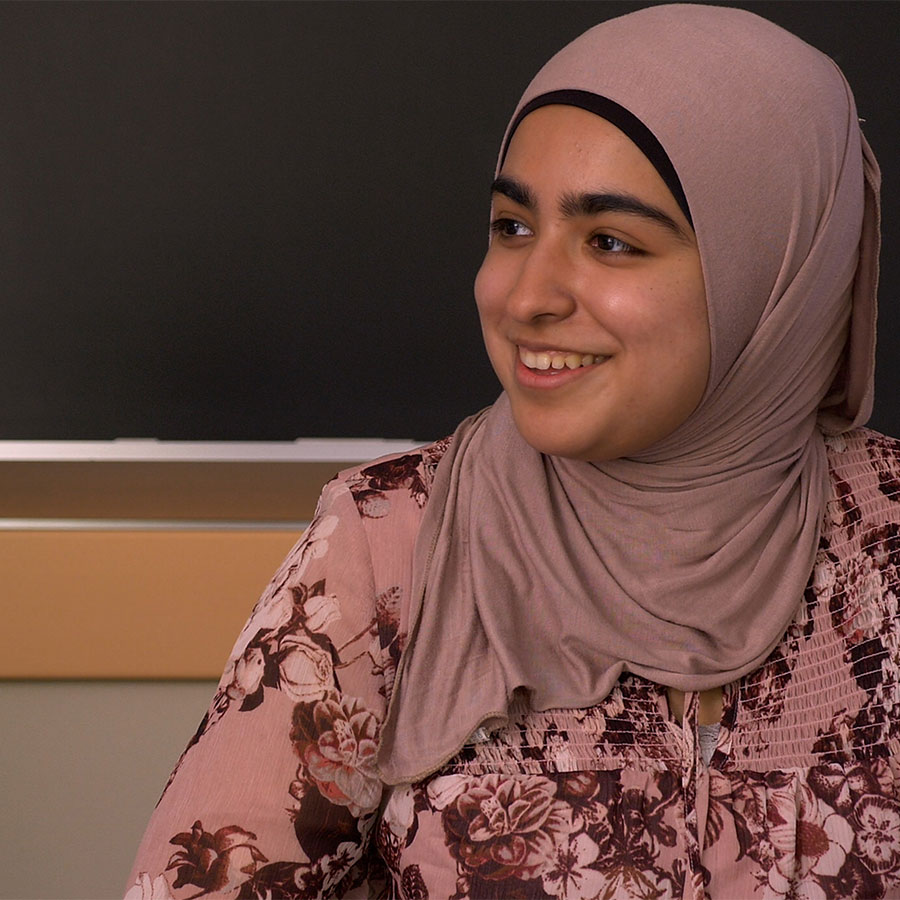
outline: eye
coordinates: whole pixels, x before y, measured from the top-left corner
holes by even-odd
[[[491,234],[509,238],[518,237],[526,237],[531,236],[532,232],[528,227],[521,222],[517,220],[509,218],[497,218],[491,222],[490,228]]]
[[[590,242],[592,246],[604,253],[615,254],[638,254],[642,252],[626,242],[616,237],[606,234],[600,233],[592,236]]]

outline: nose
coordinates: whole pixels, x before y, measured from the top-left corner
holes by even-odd
[[[536,241],[528,253],[522,255],[520,264],[507,296],[507,313],[518,321],[531,323],[544,319],[551,321],[563,319],[572,314],[576,306],[572,266],[562,242]]]

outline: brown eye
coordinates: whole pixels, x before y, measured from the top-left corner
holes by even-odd
[[[492,221],[490,227],[491,233],[505,237],[513,237],[530,236],[531,232],[524,224],[516,220],[509,218],[499,218]]]
[[[629,244],[622,240],[607,234],[596,234],[591,239],[591,244],[597,249],[605,253],[616,254],[623,254],[636,253],[641,252]]]

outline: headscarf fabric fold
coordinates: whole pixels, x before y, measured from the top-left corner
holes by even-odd
[[[385,783],[414,782],[442,766],[479,725],[503,722],[512,696],[525,691],[532,708],[585,707],[601,702],[624,671],[685,691],[719,687],[761,666],[797,611],[813,565],[828,482],[823,434],[861,425],[871,413],[879,230],[877,164],[860,131],[853,96],[832,60],[769,21],[741,9],[679,4],[655,6],[597,25],[561,50],[541,69],[520,100],[502,144],[500,163],[524,108],[565,92],[601,96],[637,118],[664,150],[682,187],[697,239],[706,289],[712,355],[708,386],[699,406],[676,431],[632,457],[595,463],[544,455],[528,445],[514,426],[507,397],[461,424],[436,476],[415,549],[411,626],[382,733],[378,762]]]

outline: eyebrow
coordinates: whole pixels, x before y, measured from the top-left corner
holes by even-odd
[[[681,240],[690,244],[690,238],[683,228],[670,216],[660,209],[644,202],[633,195],[622,192],[586,192],[582,193],[566,193],[560,200],[560,210],[565,217],[588,216],[596,215],[606,212],[616,212],[639,216],[663,226]],[[491,186],[491,193],[502,194],[530,211],[535,211],[538,206],[536,196],[530,188],[513,178],[501,175],[494,180]]]

